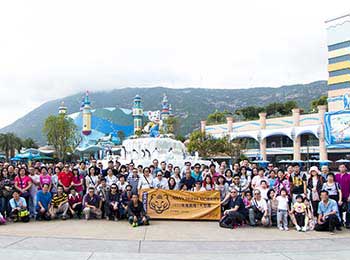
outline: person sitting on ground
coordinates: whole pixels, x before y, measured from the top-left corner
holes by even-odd
[[[295,220],[295,224],[294,222],[297,231],[301,231],[306,232],[306,226],[307,224],[305,220],[306,214],[306,207],[303,201],[304,201],[303,196],[301,195],[297,195],[295,199],[296,199],[296,201],[293,205],[291,212],[290,212],[293,217],[294,215]]]
[[[322,192],[321,190],[321,200],[318,206],[318,219],[316,227],[315,225],[315,230],[318,231],[328,231],[332,233],[334,233],[334,229],[341,230],[341,221],[337,204],[338,203],[334,200],[329,198],[328,192],[323,190]]]
[[[120,202],[121,200],[119,192],[118,187],[115,183],[110,186],[110,190],[107,194],[106,205],[106,215],[107,215],[109,220],[119,220],[120,218]]]
[[[131,185],[127,185],[124,192],[123,191],[121,196],[120,211],[120,218],[122,219],[126,217],[128,210],[128,205],[131,200],[132,196],[132,187]]]
[[[73,219],[75,213],[79,220],[80,219],[82,214],[82,196],[79,194],[73,186],[70,190],[70,194],[68,195],[69,209],[70,215]]]
[[[282,231],[288,231],[288,219],[289,205],[289,201],[288,197],[287,192],[283,187],[280,191],[280,195],[276,197],[277,203],[278,201],[277,214],[277,227]]]
[[[256,189],[255,191],[254,189],[254,197],[252,201],[252,206],[249,210],[249,218],[250,224],[251,226],[255,226],[260,224],[266,227],[267,226],[269,225],[269,221],[268,210],[266,200],[265,200],[261,197],[261,193],[260,190]]]
[[[247,210],[243,202],[242,198],[239,196],[238,197],[238,193],[235,189],[231,189],[231,191],[221,203],[222,205],[226,205],[227,210],[224,211],[224,215],[222,219],[220,221],[220,226],[224,228],[235,228],[239,225],[242,225],[247,215]]]
[[[128,209],[129,223],[134,227],[141,225],[149,225],[149,216],[147,216],[141,201],[140,202],[137,194],[133,194],[132,197],[131,201],[128,204]]]
[[[69,207],[68,200],[68,196],[64,193],[64,189],[62,186],[58,186],[57,190],[57,194],[54,195],[51,202],[50,212],[51,216],[52,219],[57,218],[59,214],[62,214],[62,220],[66,220],[67,218],[67,214]]]
[[[51,206],[52,195],[51,194],[49,191],[49,189],[51,185],[47,183],[45,183],[42,185],[42,189],[37,192],[36,197],[36,203],[37,201],[36,209],[37,213],[36,218],[38,220],[50,220],[51,218],[49,211],[49,210]]]
[[[101,198],[97,195],[95,193],[95,188],[91,186],[91,187],[88,188],[88,193],[84,196],[83,201],[83,208],[84,206],[83,212],[85,216],[85,219],[88,220],[94,217],[97,219],[101,219],[102,217],[102,212],[101,208],[102,206],[102,202]]]
[[[305,212],[306,210],[306,219],[305,217],[306,225],[306,230],[314,230],[315,225],[313,209],[312,205],[307,197],[306,199],[305,197],[304,202],[304,203],[306,207]]]
[[[22,222],[29,222],[30,218],[29,216],[30,214],[28,210],[27,209],[27,205],[26,200],[22,197],[20,197],[19,192],[16,190],[14,190],[12,195],[12,199],[10,199],[9,204],[11,208],[10,218],[15,222],[21,221]]]

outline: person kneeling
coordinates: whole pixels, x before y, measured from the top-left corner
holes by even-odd
[[[50,211],[51,217],[51,219],[54,219],[61,215],[62,220],[66,220],[67,218],[67,213],[69,208],[68,199],[67,195],[65,194],[62,186],[58,186],[57,190],[57,194],[52,198]]]
[[[18,191],[14,191],[12,195],[13,198],[9,201],[9,202],[11,209],[10,218],[15,222],[21,221],[24,222],[29,222],[30,218],[29,216],[30,214],[27,208],[26,200],[22,197],[21,198]]]
[[[149,216],[147,216],[143,206],[141,202],[139,199],[137,194],[133,194],[131,200],[128,205],[128,209],[129,223],[134,227],[138,226],[139,225],[149,225]]]
[[[69,207],[69,212],[72,219],[75,215],[75,213],[79,220],[80,219],[82,214],[82,199],[81,195],[77,192],[75,188],[73,188],[75,187],[71,188],[70,193],[68,197]]]
[[[260,224],[266,227],[269,226],[269,221],[268,210],[266,200],[261,197],[261,193],[260,190],[256,189],[255,191],[254,189],[254,197],[252,201],[252,206],[249,210],[249,217],[250,225],[253,226]]]
[[[84,196],[83,203],[84,207],[83,211],[85,216],[85,219],[88,220],[94,217],[97,219],[101,219],[102,217],[102,212],[101,208],[102,206],[102,202],[101,198],[97,195],[96,196],[94,187],[89,187],[88,189],[88,193]]]
[[[247,211],[244,204],[242,199],[238,194],[236,190],[232,188],[231,192],[226,197],[222,202],[221,204],[224,205],[226,204],[228,207],[228,209],[224,211],[224,215],[222,219],[220,221],[220,227],[227,228],[235,228],[239,225],[242,225],[247,215]]]
[[[42,190],[39,191],[36,196],[37,203],[36,208],[37,213],[36,218],[38,220],[50,220],[51,218],[49,211],[49,210],[51,206],[52,195],[51,194],[49,191],[49,184],[45,183],[42,187]]]
[[[318,220],[316,225],[315,228],[316,231],[328,231],[332,233],[334,233],[334,229],[341,230],[341,224],[339,212],[337,204],[338,203],[334,200],[329,198],[329,196],[328,191],[324,190],[320,193],[321,200],[318,206]]]

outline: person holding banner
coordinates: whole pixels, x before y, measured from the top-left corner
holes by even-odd
[[[134,227],[136,227],[142,225],[149,225],[149,216],[147,216],[141,201],[139,199],[138,195],[134,193],[132,196],[131,200],[128,204],[128,214],[129,218],[128,219],[130,224]]]

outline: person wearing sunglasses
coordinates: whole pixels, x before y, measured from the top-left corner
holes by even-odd
[[[252,202],[252,206],[249,210],[249,218],[250,224],[251,226],[255,226],[260,225],[267,226],[269,225],[269,221],[268,210],[266,200],[262,198],[260,190],[256,189],[255,191],[254,189],[254,196]]]
[[[235,189],[231,189],[230,192],[221,203],[222,205],[226,205],[226,209],[227,208],[224,212],[223,217],[220,222],[220,227],[227,228],[236,228],[239,226],[237,225],[242,225],[247,215],[247,211],[243,202],[242,198],[239,196],[238,197],[238,193]]]

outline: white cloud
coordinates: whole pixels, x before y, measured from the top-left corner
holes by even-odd
[[[131,86],[149,86],[229,88],[260,86],[279,86],[285,84],[303,83],[327,78],[326,67],[327,62],[325,20],[342,14],[350,9],[349,1],[300,1],[251,1],[169,1],[165,0],[153,1],[93,1],[81,0],[69,1],[65,0],[57,1],[24,1],[2,1],[0,5],[0,92],[0,112],[1,118],[0,127],[4,126],[48,100],[75,93],[86,89],[97,90]]]

